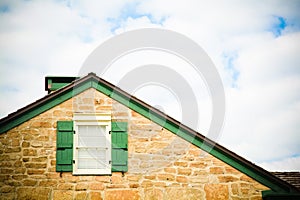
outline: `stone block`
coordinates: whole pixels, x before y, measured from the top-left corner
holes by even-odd
[[[165,170],[164,171],[168,173],[176,173],[176,169],[174,168],[168,167],[163,169]]]
[[[178,168],[177,171],[179,175],[190,175],[192,172],[193,171],[189,168]]]
[[[11,177],[15,180],[21,180],[27,178],[27,175],[14,175]]]
[[[256,196],[254,196],[250,197],[250,200],[262,200],[262,197],[258,195]]]
[[[108,176],[96,176],[95,179],[97,181],[105,183],[110,183],[110,177]]]
[[[105,200],[135,200],[139,200],[140,198],[140,196],[139,191],[130,189],[132,190],[106,190],[105,193]]]
[[[185,200],[183,199],[195,200],[204,199],[204,193],[203,191],[199,189],[189,188],[184,189],[180,189],[177,187],[167,187],[164,194],[164,199],[168,199]]]
[[[104,184],[102,183],[97,183],[99,182],[95,183],[91,183],[89,187],[90,190],[103,190],[104,188]]]
[[[10,156],[8,155],[0,155],[0,161],[7,161],[11,160]]]
[[[11,148],[5,148],[4,151],[6,153],[16,153],[21,152],[21,148],[19,147],[15,147]]]
[[[205,162],[201,161],[195,161],[190,163],[190,167],[201,168],[205,168],[209,165]]]
[[[94,181],[95,177],[93,176],[79,176],[80,183],[81,182],[89,182]]]
[[[102,200],[102,196],[100,192],[90,192],[89,195],[89,199],[92,200]]]
[[[120,176],[114,176],[114,174],[111,178],[111,183],[114,184],[122,184],[123,182],[123,178]]]
[[[57,184],[57,180],[42,180],[44,181],[40,181],[39,186],[50,187],[56,186]]]
[[[176,179],[177,182],[182,183],[187,183],[188,181],[187,177],[183,176],[177,176]]]
[[[153,186],[153,182],[150,180],[144,180],[141,184],[142,187],[152,187]]]
[[[242,174],[242,176],[240,178],[241,181],[252,182],[254,182],[252,178],[251,178],[246,175]]]
[[[156,179],[156,176],[155,175],[147,175],[143,177],[146,179],[152,180]]]
[[[76,191],[74,200],[86,200],[88,196],[88,193],[86,192],[77,192]]]
[[[88,184],[86,183],[77,183],[75,187],[75,190],[78,191],[87,190],[88,188]]]
[[[15,193],[0,193],[0,199],[3,200],[14,200],[15,198]]]
[[[45,169],[27,169],[27,174],[30,175],[35,175],[44,174],[45,173]]]
[[[53,193],[53,199],[58,200],[73,200],[73,191],[63,190],[54,190]]]
[[[25,186],[35,186],[37,183],[37,181],[33,179],[26,179],[22,181],[24,187]]]
[[[12,146],[19,146],[20,144],[20,140],[18,139],[12,139]]]
[[[40,141],[32,141],[31,144],[31,146],[35,148],[42,147],[43,145],[44,144]]]
[[[9,193],[14,191],[14,187],[6,185],[1,187],[0,188],[0,193]]]
[[[226,164],[225,168],[225,172],[228,174],[240,174],[240,172],[232,167],[231,166],[227,166]]]
[[[209,170],[210,173],[213,174],[224,174],[224,169],[221,167],[210,167]]]
[[[127,180],[132,181],[139,181],[141,177],[141,175],[128,175],[126,176]]]
[[[204,175],[200,175],[195,177],[190,177],[189,180],[191,183],[208,183],[209,181],[209,180],[208,176]]]
[[[146,188],[144,191],[144,198],[142,199],[149,200],[158,200],[163,199],[163,194],[162,190],[155,188]]]
[[[37,156],[37,150],[33,149],[23,149],[23,156]]]
[[[153,185],[157,187],[166,187],[167,185],[167,183],[165,182],[154,182]]]
[[[25,167],[28,168],[33,168],[37,169],[46,168],[47,167],[47,163],[25,163]]]
[[[15,174],[24,174],[26,172],[26,168],[20,167],[15,169]]]
[[[28,200],[26,199],[35,200],[48,200],[50,196],[50,189],[48,188],[43,188],[25,187],[21,187],[17,189],[17,199],[20,200]]]
[[[57,185],[57,189],[62,190],[73,190],[74,188],[74,184],[70,183],[62,183]]]
[[[0,162],[0,167],[11,167],[12,166],[12,162],[7,161],[5,162]]]
[[[12,173],[14,170],[10,168],[2,168],[1,170],[0,168],[0,173],[3,174],[12,174]]]
[[[207,184],[204,186],[204,190],[206,195],[206,200],[222,200],[227,199],[229,198],[229,194],[228,187],[227,185],[215,184]]]
[[[28,141],[29,141],[33,140],[34,136],[33,138],[33,134],[32,136],[29,132],[29,134],[24,134],[23,136],[23,140]]]
[[[218,179],[220,183],[225,183],[238,181],[239,179],[236,177],[229,175],[220,175],[222,176],[218,176]]]
[[[188,167],[186,166],[188,166],[188,162],[182,162],[176,161],[178,162],[174,162],[174,166]]]
[[[129,186],[131,188],[137,188],[141,185],[138,183],[130,183]]]
[[[18,167],[17,168],[22,166],[23,162],[22,164],[22,161],[19,160],[14,163],[14,167]]]
[[[171,174],[158,174],[157,177],[158,180],[169,181],[174,181],[175,180],[175,176]]]

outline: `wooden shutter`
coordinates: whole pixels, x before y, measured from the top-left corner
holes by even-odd
[[[112,171],[114,172],[118,171],[120,172],[124,172],[128,171],[128,139],[127,126],[127,122],[112,122],[112,126],[111,127],[112,131],[111,132],[112,152]]]
[[[74,134],[73,127],[73,121],[58,121],[57,124],[57,141],[56,162],[56,171],[59,172],[71,172],[73,168],[72,161],[73,163],[73,132]]]

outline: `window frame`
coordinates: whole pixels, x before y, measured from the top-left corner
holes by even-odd
[[[111,113],[74,113],[73,119],[74,123],[73,127],[75,132],[74,131],[73,138],[73,174],[76,175],[110,175],[111,173],[112,165],[111,158],[112,160],[111,154],[112,150],[111,143],[111,133],[110,135],[111,127]],[[88,126],[90,125],[94,125],[105,126],[105,130],[106,145],[107,146],[102,148],[107,148],[106,155],[106,160],[107,164],[105,169],[79,169],[78,167],[79,163],[78,158],[78,148],[77,148],[79,144],[78,142],[79,134],[78,127],[82,125]]]

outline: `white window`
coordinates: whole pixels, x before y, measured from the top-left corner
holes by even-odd
[[[73,156],[74,161],[73,168],[73,174],[111,174],[111,137],[110,133],[111,127],[111,113],[96,113],[90,114],[76,113],[73,118],[74,122],[74,129],[75,131],[73,141],[74,141]]]

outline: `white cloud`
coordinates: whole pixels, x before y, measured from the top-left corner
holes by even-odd
[[[287,158],[282,160],[269,162],[265,162],[258,164],[262,167],[270,171],[300,171],[300,157],[290,157],[292,158]]]
[[[248,49],[243,49],[239,51],[239,57],[235,63],[240,73],[238,81],[238,88],[231,89],[227,89],[228,105],[226,125],[224,131],[223,142],[236,151],[254,161],[261,161],[271,159],[281,159],[300,152],[299,144],[300,138],[298,132],[300,119],[299,115],[300,95],[300,80],[298,51],[300,51],[299,38],[300,34],[290,34],[277,38],[269,39],[253,45]]]

